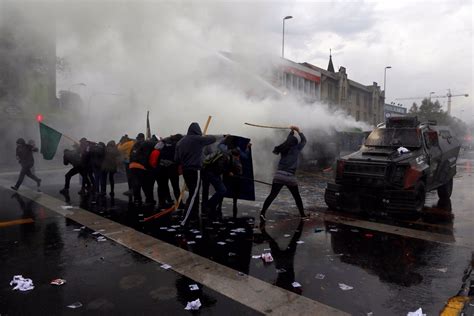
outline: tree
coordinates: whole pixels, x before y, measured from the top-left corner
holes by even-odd
[[[432,121],[436,121],[438,125],[445,125],[449,126],[458,137],[461,138],[468,132],[468,128],[465,122],[457,118],[451,116],[446,112],[442,110],[442,107],[438,100],[434,102],[427,98],[425,98],[419,107],[415,102],[409,110],[410,115],[417,116],[421,122]]]

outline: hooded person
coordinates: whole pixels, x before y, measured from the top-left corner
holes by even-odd
[[[115,141],[111,140],[107,144],[105,148],[105,156],[103,161],[101,170],[102,170],[100,183],[101,187],[100,189],[101,195],[105,195],[106,193],[107,178],[109,179],[110,189],[110,195],[113,199],[114,195],[114,176],[117,171],[118,167],[120,163],[120,153],[116,145]]]
[[[295,200],[297,206],[300,213],[301,217],[306,217],[304,210],[303,203],[299,192],[297,180],[295,175],[298,163],[298,158],[301,151],[304,147],[306,143],[306,138],[297,126],[290,126],[291,130],[285,142],[274,148],[273,153],[281,156],[278,166],[273,179],[271,191],[269,195],[266,199],[260,214],[260,218],[263,223],[266,220],[265,213],[284,185],[287,187]],[[294,135],[295,131],[299,134],[301,140],[299,143],[298,140]]]
[[[70,164],[73,167],[65,174],[65,184],[64,188],[60,190],[60,193],[67,196],[69,192],[70,182],[71,179],[74,175],[79,174],[81,175],[83,180],[82,183],[82,191],[84,191],[86,186],[90,186],[89,177],[85,174],[84,169],[81,163],[81,153],[79,144],[74,144],[72,150],[68,149],[64,149],[63,162],[65,166]]]
[[[37,152],[39,150],[34,146],[34,142],[32,145],[29,141],[28,145],[23,138],[18,138],[16,142],[17,146],[16,151],[16,155],[17,159],[21,166],[21,170],[17,181],[15,185],[10,188],[16,191],[20,187],[23,181],[25,176],[27,176],[32,179],[37,183],[37,189],[39,193],[40,191],[41,179],[34,175],[31,169],[32,169],[34,165],[34,161],[33,152]]]
[[[181,225],[186,225],[188,219],[195,220],[198,218],[199,210],[199,190],[201,178],[200,173],[204,158],[203,151],[204,147],[215,142],[216,138],[213,136],[203,136],[201,129],[198,123],[194,122],[189,125],[187,134],[176,144],[175,159],[176,163],[180,165],[183,173],[183,177],[188,188],[189,194],[187,201],[186,200],[185,214]]]

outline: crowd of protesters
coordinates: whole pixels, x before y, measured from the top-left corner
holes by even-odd
[[[216,137],[203,135],[198,123],[192,122],[189,127],[186,135],[177,134],[160,139],[154,136],[146,140],[144,133],[139,133],[134,140],[124,135],[117,144],[112,140],[106,144],[102,142],[93,142],[83,138],[70,149],[64,150],[63,163],[73,167],[65,174],[65,186],[59,193],[69,196],[70,180],[75,175],[81,175],[81,188],[78,194],[89,195],[94,200],[106,197],[107,180],[110,188],[109,194],[112,199],[115,195],[115,175],[119,169],[123,168],[127,177],[128,189],[125,193],[136,207],[149,206],[160,209],[166,209],[173,206],[184,210],[181,225],[198,221],[200,205],[202,216],[213,220],[222,218],[221,204],[229,189],[233,194],[233,216],[237,217],[237,204],[242,167],[241,159],[248,157],[250,145],[244,150],[237,145],[235,137],[230,135],[226,136],[215,146],[209,146],[217,141]],[[260,217],[263,223],[266,219],[264,214],[283,186],[287,187],[294,197],[301,216],[306,216],[304,210],[295,175],[299,153],[305,145],[306,139],[297,126],[292,126],[291,131],[284,143],[276,147],[273,152],[282,156],[273,180],[271,192],[265,201]],[[17,156],[22,168],[18,181],[12,189],[17,190],[21,184],[25,175],[37,182],[38,192],[41,181],[31,170],[34,164],[33,152],[38,150],[31,141],[27,145],[23,139],[18,139]],[[184,192],[180,192],[179,178],[182,174],[188,193],[186,203],[180,203]],[[214,188],[214,194],[209,198],[209,186]],[[157,202],[154,193],[155,182],[157,186]],[[296,131],[299,135],[300,141],[293,135]],[[202,199],[200,204],[200,190],[202,184]],[[169,187],[171,182],[172,195]]]

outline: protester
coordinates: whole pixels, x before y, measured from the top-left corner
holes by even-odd
[[[216,138],[212,136],[203,136],[201,129],[198,123],[194,122],[189,125],[187,134],[178,142],[176,146],[175,161],[181,165],[184,179],[189,191],[189,196],[186,203],[186,212],[181,224],[186,225],[188,219],[197,221],[199,212],[199,197],[200,175],[200,171],[202,167],[203,157],[203,148],[215,142]]]
[[[134,144],[135,144],[135,140],[129,138],[127,134],[125,134],[120,140],[119,144],[117,146],[118,149],[121,154],[122,158],[122,160],[126,175],[127,179],[128,187],[128,191],[124,192],[123,194],[128,196],[132,195],[131,174],[129,167],[130,159],[130,153]]]
[[[274,148],[273,153],[281,156],[277,170],[274,176],[271,191],[264,203],[260,216],[262,221],[266,220],[265,215],[266,211],[278,194],[283,186],[287,187],[295,200],[297,206],[301,216],[306,217],[304,210],[303,203],[299,192],[297,180],[295,174],[300,152],[304,147],[306,143],[306,139],[303,133],[295,126],[290,126],[291,130],[285,142]],[[294,135],[295,130],[299,135],[301,140],[298,144],[298,140]]]
[[[227,189],[223,182],[222,175],[227,174],[233,177],[233,171],[235,171],[235,165],[239,160],[240,152],[234,148],[232,151],[223,151],[218,149],[206,157],[203,162],[202,176],[203,190],[203,207],[202,212],[207,214],[211,220],[223,218],[220,210],[218,213],[217,208],[218,204],[222,201],[227,191]],[[207,201],[206,200],[208,194],[209,185],[213,186],[215,192],[211,198]]]
[[[96,144],[93,144],[90,148],[90,161],[93,174],[93,196],[99,196],[100,185],[102,173],[102,166],[104,161],[105,155],[105,145],[102,141]]]
[[[153,196],[153,184],[154,180],[150,171],[149,161],[149,157],[153,149],[153,143],[146,141],[143,133],[139,133],[137,136],[136,141],[131,151],[129,168],[131,173],[131,178],[133,194],[133,198],[135,205],[140,206],[142,203],[141,191],[142,189],[145,195],[145,204],[155,204]]]
[[[37,152],[39,150],[35,146],[34,141],[29,141],[28,145],[23,138],[18,138],[16,142],[17,146],[16,151],[16,155],[17,159],[21,166],[21,170],[17,181],[15,185],[10,188],[17,191],[21,185],[23,181],[25,176],[27,176],[32,179],[37,183],[37,191],[40,192],[41,179],[33,174],[32,169],[34,165],[34,161],[33,152]]]
[[[175,152],[177,143],[183,136],[180,134],[175,134],[162,140],[162,147],[160,147],[160,157],[158,167],[158,195],[159,205],[163,207],[169,207],[174,204],[171,197],[168,183],[171,182],[174,197],[176,202],[179,198],[180,192],[178,166],[175,161]]]
[[[89,142],[86,138],[81,138],[79,142],[79,147],[81,158],[81,166],[83,169],[82,189],[79,192],[80,195],[86,194],[85,187],[86,189],[88,182],[90,190],[90,184],[93,184],[94,179],[93,174],[91,163],[91,154],[90,149],[94,144],[93,142]],[[85,181],[86,186],[84,184]]]
[[[69,195],[70,180],[73,176],[77,174],[81,175],[83,180],[82,182],[82,186],[81,190],[84,191],[86,187],[90,187],[91,184],[88,177],[86,173],[85,175],[84,169],[81,163],[81,156],[80,147],[78,144],[74,144],[72,150],[68,149],[64,149],[63,161],[64,165],[72,164],[72,168],[66,173],[65,178],[65,184],[64,188],[59,192],[64,195]]]
[[[115,182],[114,180],[114,176],[117,171],[118,166],[120,162],[120,153],[116,146],[115,141],[111,140],[107,144],[105,148],[105,156],[102,164],[100,184],[101,184],[100,193],[101,195],[105,196],[106,192],[107,178],[109,179],[110,189],[110,197],[114,198],[114,186]]]

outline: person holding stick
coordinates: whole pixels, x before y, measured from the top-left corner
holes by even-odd
[[[299,154],[306,144],[306,139],[304,135],[297,126],[290,126],[291,130],[285,142],[274,148],[273,153],[281,156],[277,170],[274,175],[271,191],[269,195],[266,199],[260,214],[260,218],[262,222],[266,222],[266,216],[265,218],[266,211],[277,196],[283,186],[287,187],[295,200],[297,206],[301,217],[306,217],[304,210],[303,203],[299,192],[297,180],[295,174],[297,166]],[[300,143],[294,134],[296,131],[300,137]]]

